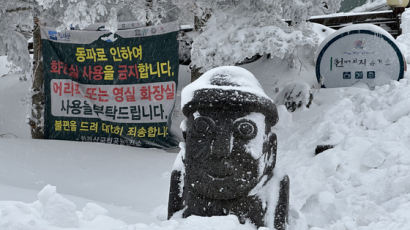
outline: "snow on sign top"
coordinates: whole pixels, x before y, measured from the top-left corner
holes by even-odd
[[[376,86],[385,84],[392,80],[398,80],[402,78],[406,67],[405,61],[401,51],[390,34],[380,27],[370,24],[358,24],[345,27],[332,34],[322,42],[318,50],[316,61],[316,75],[319,82],[324,87],[330,88],[337,87],[346,87],[351,86],[357,83],[366,83],[371,89]]]
[[[243,68],[234,66],[222,66],[210,70],[205,73],[199,78],[195,81],[188,85],[182,90],[181,95],[181,108],[182,108],[193,99],[195,91],[202,89],[213,89],[230,90],[234,90],[254,94],[267,100],[272,101],[265,93],[262,88],[258,81],[251,72]]]

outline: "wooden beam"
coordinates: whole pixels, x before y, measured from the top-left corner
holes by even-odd
[[[321,17],[315,16],[317,17],[311,17],[308,21],[325,25],[327,26],[334,25],[350,23],[368,22],[370,20],[375,20],[379,19],[388,20],[394,20],[394,22],[397,18],[397,15],[392,12],[394,11],[384,11],[380,12],[371,13],[355,14],[351,14],[331,16],[325,16]]]
[[[380,26],[385,28],[393,37],[397,37],[401,34],[401,30],[400,26],[401,20],[401,13],[405,10],[404,9],[398,9],[383,11],[373,12],[351,13],[340,13],[331,15],[315,16],[308,19],[308,21],[314,23],[318,23],[329,27],[335,29],[339,29],[346,26],[353,24],[357,24],[368,23]],[[285,21],[289,24],[292,22]]]

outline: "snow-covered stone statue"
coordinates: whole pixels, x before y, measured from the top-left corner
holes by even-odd
[[[213,69],[205,73],[197,80],[184,88],[182,92],[182,110],[186,117],[181,126],[186,141],[180,144],[181,150],[176,160],[171,177],[170,192],[168,210],[168,219],[178,212],[183,218],[191,215],[206,216],[237,215],[241,224],[249,220],[257,226],[275,227],[279,230],[285,229],[287,220],[289,193],[289,181],[287,175],[281,180],[274,170],[276,159],[277,138],[272,128],[278,121],[277,109],[272,101],[264,92],[256,78],[248,71],[242,68],[225,66]]]

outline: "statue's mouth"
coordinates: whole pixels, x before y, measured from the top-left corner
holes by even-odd
[[[234,166],[230,163],[227,161],[222,161],[218,162],[212,162],[208,167],[204,168],[203,169],[204,174],[208,177],[214,180],[225,180],[232,177],[234,174]],[[208,164],[210,163],[209,161]]]
[[[233,177],[233,175],[218,176],[212,175],[208,173],[206,173],[206,176],[212,179],[212,180],[221,181],[227,180]]]

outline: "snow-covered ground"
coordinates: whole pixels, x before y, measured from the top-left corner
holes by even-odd
[[[290,230],[408,230],[410,225],[410,128],[410,83],[410,76],[407,72],[405,78],[371,90],[363,86],[329,89],[313,89],[313,101],[310,107],[300,109],[293,113],[288,112],[282,104],[278,106],[279,122],[276,126],[278,141],[277,169],[288,174],[290,178]],[[0,230],[59,230],[64,229],[87,230],[124,229],[128,230],[151,229],[161,230],[224,229],[256,229],[250,224],[241,225],[235,216],[205,218],[193,216],[186,219],[177,218],[167,221],[166,214],[170,171],[177,153],[154,149],[145,149],[103,144],[30,139],[29,127],[25,125],[30,82],[20,82],[17,75],[8,74],[0,79]],[[266,93],[273,98],[279,94],[281,86],[294,82],[310,85],[316,84],[312,63],[302,62],[300,68],[288,70],[287,64],[264,59],[246,66],[261,82]],[[334,147],[315,156],[316,145],[334,145]],[[174,131],[182,117],[178,109],[175,113],[178,121],[174,122]],[[399,40],[403,49],[407,49],[405,34]],[[4,62],[0,64],[0,75],[7,73]],[[187,71],[183,69],[182,78],[187,79]],[[406,55],[410,50],[403,50]]]

